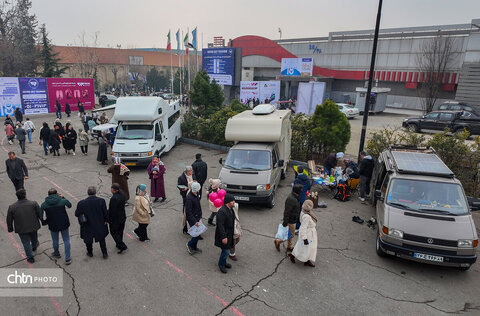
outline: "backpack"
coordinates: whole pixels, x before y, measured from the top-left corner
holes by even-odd
[[[335,198],[343,202],[350,200],[350,196],[351,197],[349,188],[346,184],[342,183],[340,183],[339,185],[338,183],[337,190],[338,190],[336,195]]]

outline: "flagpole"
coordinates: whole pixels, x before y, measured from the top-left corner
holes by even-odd
[[[173,56],[172,58],[172,53],[170,49],[170,62],[171,78],[171,91],[172,95],[174,93],[173,86],[173,69],[172,60]]]
[[[190,72],[191,72],[190,65],[190,59],[189,54],[187,54],[188,70],[188,82],[189,92],[191,89]],[[187,36],[189,33],[189,28],[187,28]]]

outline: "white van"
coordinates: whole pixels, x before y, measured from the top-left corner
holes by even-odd
[[[123,163],[129,166],[148,165],[154,155],[159,155],[170,150],[181,137],[180,118],[180,111],[178,101],[170,103],[159,97],[126,97],[119,98],[116,104],[114,116],[118,122],[118,126],[112,154],[121,158]]]

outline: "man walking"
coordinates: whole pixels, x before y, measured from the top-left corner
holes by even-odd
[[[123,233],[125,225],[126,220],[125,203],[125,198],[124,194],[120,190],[120,185],[117,183],[113,183],[111,186],[111,191],[113,195],[109,202],[108,214],[110,227],[110,232],[116,244],[118,251],[119,255],[128,248],[123,241]]]
[[[23,245],[28,263],[35,263],[33,252],[35,252],[39,245],[37,232],[40,228],[41,211],[38,202],[27,200],[26,196],[26,192],[23,188],[16,191],[16,195],[18,200],[17,202],[9,206],[7,213],[7,222],[8,232],[13,232],[15,228],[15,232],[19,235],[19,237]]]
[[[23,129],[26,130],[28,137],[29,143],[32,143],[32,134],[35,129],[35,126],[33,122],[27,117],[25,122],[23,126]]]
[[[197,152],[196,156],[196,160],[192,165],[193,172],[196,177],[197,182],[201,185],[201,189],[199,193],[199,198],[203,197],[202,196],[203,185],[205,182],[207,178],[207,174],[208,168],[207,164],[201,159],[201,154]]]
[[[79,218],[80,226],[80,237],[83,239],[87,249],[87,256],[93,257],[93,241],[98,242],[102,251],[104,260],[108,258],[108,254],[105,241],[105,238],[108,234],[108,229],[107,224],[109,220],[105,200],[96,196],[96,187],[90,186],[87,191],[88,196],[89,197],[77,203],[77,208],[74,215]]]
[[[232,267],[230,263],[227,262],[227,257],[228,259],[230,253],[230,249],[234,247],[234,230],[235,216],[233,208],[235,204],[234,197],[230,194],[226,194],[224,198],[224,204],[219,210],[217,214],[216,224],[215,239],[215,246],[221,248],[221,252],[218,264],[219,268],[222,273],[227,273],[226,269],[230,269]]]
[[[372,175],[374,167],[374,162],[371,156],[367,155],[365,151],[360,152],[360,158],[361,158],[359,166],[360,180],[360,196],[359,198],[362,202],[365,201],[365,197],[370,194],[370,182]]]
[[[28,178],[28,171],[26,166],[23,160],[19,158],[17,158],[14,152],[9,152],[8,155],[9,159],[6,160],[6,169],[8,177],[10,178],[15,187],[16,191],[24,188],[24,180]]]
[[[57,98],[56,103],[56,118],[62,119],[61,106],[60,102],[59,102]]]
[[[202,217],[202,211],[198,194],[201,188],[199,182],[193,182],[191,190],[186,197],[185,208],[186,219],[191,227],[198,226],[200,221]],[[200,240],[201,236],[192,237],[190,241],[186,244],[187,250],[191,255],[197,252],[203,252],[197,246],[198,241]]]
[[[20,147],[23,155],[24,153],[25,155],[25,145],[26,137],[25,137],[27,133],[22,127],[20,122],[17,122],[16,126],[17,126],[14,132],[15,132],[16,137],[19,142]]]
[[[59,250],[59,233],[61,234],[64,245],[65,255],[65,264],[67,265],[71,264],[70,249],[70,244],[69,229],[70,223],[68,215],[66,211],[66,207],[71,208],[72,206],[71,202],[66,199],[60,194],[58,194],[56,189],[52,188],[48,190],[48,194],[41,206],[43,220],[43,212],[46,216],[45,221],[49,228],[52,238],[53,252],[51,256],[60,260],[61,256]]]
[[[283,218],[283,227],[289,227],[290,235],[287,244],[287,252],[293,251],[293,238],[295,235],[295,228],[300,214],[299,211],[300,206],[299,199],[300,194],[303,188],[303,186],[299,184],[294,184],[292,191],[287,198],[285,202],[285,208]],[[280,252],[280,243],[283,241],[279,239],[274,239],[275,248]],[[218,224],[218,214],[217,216],[217,226]]]
[[[192,183],[197,180],[196,179],[195,175],[193,174],[193,170],[191,166],[186,166],[184,172],[178,177],[177,182],[177,188],[179,189],[181,197],[182,197],[183,205],[183,233],[187,234],[187,226],[185,212],[185,205],[187,193],[190,188],[191,190],[191,187]]]

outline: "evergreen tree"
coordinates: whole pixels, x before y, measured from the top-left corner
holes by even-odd
[[[222,90],[220,86],[213,80],[211,83],[209,77],[205,70],[197,73],[194,80],[192,85],[192,89],[189,93],[190,98],[191,102],[195,107],[194,113],[196,116],[206,118],[215,113],[221,109],[225,98]]]
[[[60,77],[69,67],[60,67],[59,64],[60,59],[57,57],[59,53],[54,52],[52,44],[48,38],[48,34],[46,30],[45,24],[43,24],[40,29],[42,40],[41,58],[43,62],[43,71],[41,74],[42,77]]]

